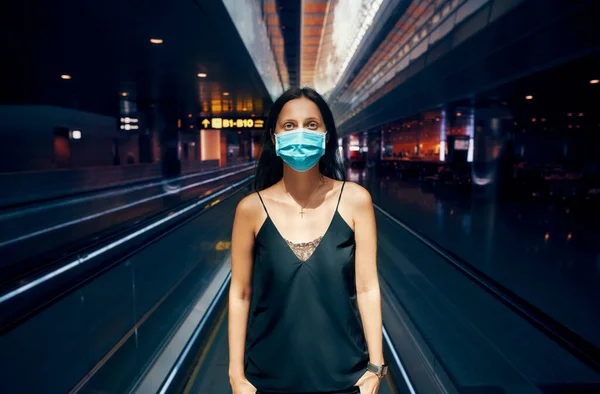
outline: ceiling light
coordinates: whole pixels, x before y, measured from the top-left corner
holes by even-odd
[[[70,80],[71,78],[71,76],[66,74],[62,74],[64,75],[61,75],[61,78],[65,80]]]
[[[197,76],[201,78],[203,78],[207,77],[207,74],[205,73],[198,73]]]
[[[155,38],[151,38],[150,41],[153,44],[162,44],[164,41],[161,39]]]
[[[72,138],[75,139],[81,139],[81,131],[79,130],[73,130],[72,133]]]
[[[125,92],[121,93],[122,97],[126,97],[129,95]]]
[[[600,81],[600,80],[596,79],[592,79],[594,80],[590,80],[590,84],[598,84]]]
[[[528,100],[532,100],[533,98],[533,96],[531,95],[527,95],[525,98]]]
[[[229,96],[229,92],[224,92],[223,95],[225,96]]]
[[[457,112],[456,115],[457,117],[461,117],[462,115],[462,113],[461,112]]]

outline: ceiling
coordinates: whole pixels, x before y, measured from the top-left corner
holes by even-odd
[[[119,111],[119,102],[125,96],[130,101],[159,100],[172,100],[178,102],[181,112],[214,112],[215,108],[227,109],[232,112],[256,112],[261,115],[268,109],[271,99],[238,33],[221,1],[209,0],[130,0],[122,2],[117,0],[89,1],[63,0],[53,1],[32,0],[25,2],[5,2],[2,12],[7,18],[0,28],[6,40],[1,77],[0,104],[41,104],[61,106],[115,116]],[[151,38],[161,39],[163,44],[151,44]],[[71,79],[61,79],[62,74],[70,75]],[[199,73],[207,74],[205,78],[198,78]]]
[[[303,2],[301,11],[302,19],[302,35],[301,58],[301,85],[314,85],[317,61],[323,40],[323,35],[331,35],[331,23],[325,24],[327,14],[329,6],[329,0],[314,0]]]
[[[276,0],[277,6],[277,13],[279,17],[281,32],[283,41],[285,61],[287,66],[287,71],[289,75],[288,83],[283,82],[285,86],[296,87],[300,86],[300,57],[301,39],[300,35],[301,29],[301,4],[302,0]]]
[[[221,0],[173,0],[169,2],[154,0],[106,0],[99,2],[68,0],[47,1],[30,0],[26,2],[4,2],[2,13],[6,18],[0,29],[6,38],[3,56],[3,71],[0,75],[0,104],[47,104],[118,116],[123,101],[140,102],[151,100],[169,100],[177,102],[181,113],[206,115],[224,113],[266,115],[272,100],[237,30]],[[364,39],[364,48],[359,49],[342,78],[343,58],[336,58],[334,45],[350,45],[351,40],[342,33],[354,34],[347,25],[336,33],[334,15],[338,10],[337,18],[354,11],[362,13],[347,22],[353,27],[360,27],[371,4],[381,4],[376,0],[361,0],[359,8],[352,8],[337,0],[247,0],[246,4],[256,4],[260,10],[279,75],[284,86],[314,86],[320,72],[340,73],[339,86],[334,90],[331,104],[337,116],[344,114],[338,122],[344,123],[348,103],[357,92],[363,92],[379,68],[390,63],[389,56],[411,35],[406,32],[419,30],[414,26],[433,13],[433,5],[428,1],[386,0]],[[151,44],[151,38],[162,39],[162,44]],[[66,73],[71,79],[60,79]]]
[[[592,102],[583,92],[596,87],[589,87],[589,79],[598,78],[594,72],[597,62],[591,57],[578,62],[578,58],[597,50],[598,37],[592,15],[597,15],[598,2],[579,0],[552,3],[516,0],[510,2],[459,0],[276,0],[285,42],[285,52],[291,81],[298,79],[299,86],[314,86],[328,101],[336,118],[340,136],[377,126],[387,121],[444,106],[471,105],[515,100],[520,103],[527,92],[535,92],[536,101],[528,101],[527,109],[540,105],[547,108],[551,101],[561,108],[567,95],[572,107],[585,108]],[[540,71],[570,62],[570,70],[553,72],[550,77]],[[300,16],[300,21],[284,16],[286,11]]]

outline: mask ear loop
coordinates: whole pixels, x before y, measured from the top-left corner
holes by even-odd
[[[276,156],[279,156],[277,148],[278,144],[278,140],[276,134],[271,131],[270,130],[270,134],[273,142],[274,139],[274,144]]]

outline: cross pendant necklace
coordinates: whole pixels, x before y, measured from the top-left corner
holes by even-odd
[[[299,212],[301,216],[301,219],[303,219],[305,213],[304,210],[314,195],[320,188],[323,184],[323,179],[321,174],[320,179],[321,181],[319,185],[311,195],[307,201],[304,205],[305,206],[301,206],[301,211]],[[287,194],[293,199],[297,202],[290,194],[286,191],[286,195]]]

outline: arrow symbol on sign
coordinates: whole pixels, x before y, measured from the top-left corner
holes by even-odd
[[[204,119],[201,123],[203,124],[204,128],[206,128],[210,125],[210,121],[208,119]]]

